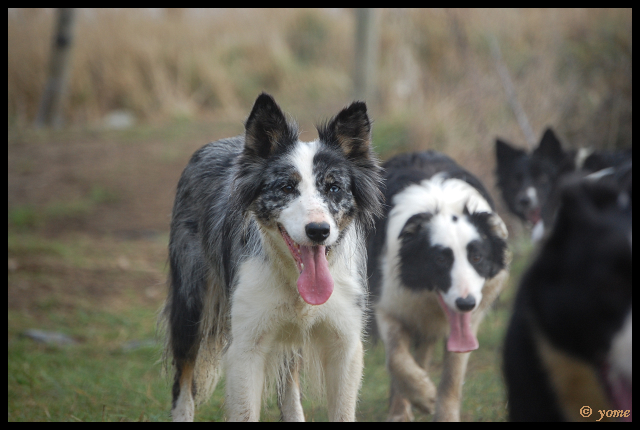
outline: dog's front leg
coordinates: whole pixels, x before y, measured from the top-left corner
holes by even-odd
[[[328,404],[329,420],[334,421],[355,421],[355,413],[357,400],[364,364],[363,344],[358,335],[344,336],[338,335],[338,340],[334,339],[329,345],[325,345],[323,357],[323,363]]]
[[[226,407],[229,421],[259,421],[260,416],[261,396],[263,390],[265,374],[265,366],[264,353],[259,345],[249,345],[245,339],[234,338],[225,356],[226,380]]]
[[[301,363],[299,357],[294,357],[287,362],[285,368],[285,373],[281,375],[281,379],[278,395],[278,402],[281,413],[281,419],[285,422],[300,422],[305,421],[304,414],[301,403],[300,384],[299,375]]]
[[[387,367],[395,384],[395,395],[401,395],[409,399],[413,405],[426,413],[432,413],[435,408],[436,388],[426,372],[415,360],[410,351],[411,343],[411,336],[397,319],[378,308],[376,312],[376,321],[385,346]],[[390,409],[389,421],[394,421],[402,418],[395,416],[396,411]],[[391,405],[397,404],[396,399],[391,399]]]
[[[461,353],[445,351],[443,363],[443,369],[440,383],[438,389],[438,395],[434,420],[437,421],[460,421],[460,406],[462,394],[462,386],[470,353]]]

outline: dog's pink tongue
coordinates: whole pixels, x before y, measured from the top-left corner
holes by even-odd
[[[444,302],[439,293],[438,295],[439,302],[447,315],[447,317],[450,327],[450,334],[447,343],[447,350],[450,352],[467,352],[478,349],[479,345],[477,338],[472,332],[470,327],[471,317],[471,312],[459,313],[451,310]]]
[[[308,303],[312,305],[320,305],[326,302],[333,292],[333,280],[330,274],[324,246],[300,246],[301,257],[304,268],[298,279],[297,284],[298,290],[302,298]]]

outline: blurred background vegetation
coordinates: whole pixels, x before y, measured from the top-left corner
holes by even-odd
[[[166,251],[172,202],[179,175],[193,151],[207,142],[241,133],[255,97],[264,90],[301,124],[303,141],[316,138],[314,124],[333,115],[356,97],[354,78],[356,12],[349,9],[206,10],[160,9],[77,10],[67,100],[62,113],[64,127],[37,129],[33,126],[45,86],[56,16],[54,9],[8,9],[8,362],[9,421],[20,420],[167,420],[170,406],[170,381],[161,377],[160,346],[155,340],[155,314],[165,297]],[[486,183],[509,226],[514,254],[511,284],[479,331],[481,349],[471,354],[462,415],[463,420],[505,420],[505,398],[500,372],[501,344],[513,294],[531,246],[520,225],[503,210],[494,183],[494,142],[497,135],[526,148],[526,141],[511,109],[491,51],[492,40],[498,43],[518,99],[538,139],[547,125],[555,129],[566,147],[626,148],[632,145],[632,10],[626,9],[376,9],[377,41],[376,85],[367,101],[372,119],[374,146],[383,159],[406,150],[433,149],[447,152]],[[366,370],[358,415],[360,421],[385,419],[388,385],[381,343],[367,345]],[[224,389],[221,383],[209,404],[198,413],[197,419],[220,420]],[[34,328],[65,334],[72,340],[63,345],[31,338],[26,330]],[[326,420],[324,402],[304,401],[308,420]],[[266,405],[263,418],[278,419],[274,398]]]
[[[632,23],[632,9],[494,10],[378,9],[379,57],[373,114],[385,131],[400,128],[411,145],[443,148],[445,144],[474,145],[489,141],[497,133],[520,140],[490,53],[489,39],[497,38],[520,99],[536,133],[551,124],[573,144],[619,146],[630,143]],[[312,118],[335,110],[353,99],[354,11],[340,9],[320,10],[181,10],[98,10],[79,10],[73,50],[69,99],[64,113],[69,125],[99,125],[110,112],[125,110],[141,122],[242,120],[259,91],[271,92],[287,111]],[[53,10],[11,9],[8,14],[8,127],[28,126],[34,119],[44,86],[54,22]]]

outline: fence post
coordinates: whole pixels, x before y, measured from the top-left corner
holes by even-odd
[[[35,122],[36,127],[51,126],[60,127],[63,122],[62,111],[67,91],[67,84],[70,66],[71,66],[71,50],[73,39],[73,30],[75,22],[75,12],[73,8],[59,8],[57,11],[57,20],[56,29],[53,36],[52,50],[47,81],[42,97]]]

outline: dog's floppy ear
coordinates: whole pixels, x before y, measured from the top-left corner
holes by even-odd
[[[403,227],[399,235],[399,239],[408,238],[418,233],[423,227],[423,225],[431,220],[434,214],[427,212],[415,214],[409,218]]]
[[[365,103],[360,101],[355,101],[349,106],[345,108],[323,126],[318,127],[320,139],[329,145],[338,146],[349,159],[354,159],[362,157],[368,157],[370,153],[371,141],[371,124],[367,112],[367,108]]]
[[[275,153],[278,149],[282,149],[294,143],[298,137],[297,129],[294,125],[287,123],[286,119],[282,111],[271,95],[265,93],[261,93],[256,100],[252,110],[245,124],[245,152],[249,154],[258,156],[262,158],[266,158]]]
[[[491,255],[487,262],[491,263],[486,267],[487,271],[486,278],[492,278],[510,262],[511,258],[509,250],[508,252],[507,242],[508,232],[506,226],[501,218],[494,212],[475,212],[467,215],[472,224],[475,225],[483,240],[489,245],[488,249]]]
[[[487,222],[492,231],[499,237],[505,241],[508,237],[508,231],[506,226],[502,219],[495,213],[493,213],[488,217]]]

